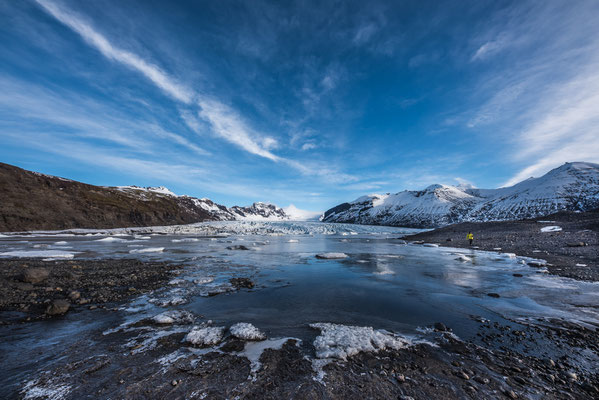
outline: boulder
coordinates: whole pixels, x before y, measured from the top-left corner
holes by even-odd
[[[51,315],[59,315],[64,314],[69,310],[70,304],[67,300],[59,299],[58,300],[54,300],[47,308],[46,310],[46,314]]]
[[[31,268],[24,271],[22,280],[25,282],[34,284],[41,283],[49,277],[49,271],[45,268]]]

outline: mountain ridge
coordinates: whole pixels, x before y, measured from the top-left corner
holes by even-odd
[[[116,187],[96,186],[68,179],[31,171],[0,162],[0,232],[36,230],[49,230],[79,228],[94,228],[98,229],[126,227],[184,224],[209,221],[246,220],[284,220],[289,218],[283,209],[273,204],[258,202],[246,207],[235,206],[230,208],[216,203],[206,198],[200,199],[186,195],[178,196],[163,186],[155,187],[124,186]]]
[[[584,162],[570,162],[556,168],[541,177],[527,179],[512,186],[495,189],[479,189],[464,185],[455,186],[438,184],[430,185],[421,191],[407,190],[392,194],[373,194],[360,197],[354,201],[340,204],[326,211],[321,219],[325,222],[336,222],[413,227],[418,228],[433,228],[466,221],[476,222],[497,221],[532,218],[551,214],[562,210],[583,211],[599,208],[599,164]]]

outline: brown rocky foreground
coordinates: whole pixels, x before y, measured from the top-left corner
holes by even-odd
[[[107,303],[116,302],[131,296],[150,291],[160,287],[171,278],[180,267],[158,262],[143,262],[135,259],[105,260],[47,261],[32,259],[0,259],[0,310],[5,315],[0,319],[0,323],[23,320],[34,320],[63,314],[74,308],[81,307],[94,308]]]

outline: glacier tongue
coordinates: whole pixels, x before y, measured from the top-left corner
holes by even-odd
[[[541,177],[528,179],[513,186],[496,189],[477,189],[466,185],[452,186],[435,184],[420,191],[404,191],[393,194],[363,196],[351,202],[341,204],[325,212],[321,221],[428,228],[466,221],[508,220],[539,217],[563,210],[584,211],[599,207],[599,164],[578,162],[564,164]]]

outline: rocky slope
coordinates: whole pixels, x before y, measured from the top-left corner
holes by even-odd
[[[405,191],[393,194],[363,196],[349,203],[343,203],[325,212],[322,219],[326,222],[338,222],[428,228],[468,221],[490,221],[513,220],[543,216],[563,210],[576,211],[584,211],[599,208],[599,164],[576,162],[562,165],[539,178],[531,178],[510,187],[495,189],[481,189],[465,186],[432,185],[421,191]]]
[[[48,230],[78,228],[110,228],[140,226],[183,224],[215,220],[259,219],[287,219],[288,217],[282,209],[270,204],[256,203],[249,207],[234,207],[228,208],[204,198],[200,199],[188,196],[178,196],[162,186],[145,188],[135,186],[117,187],[100,187],[66,179],[28,171],[6,164],[0,163],[0,231]]]

